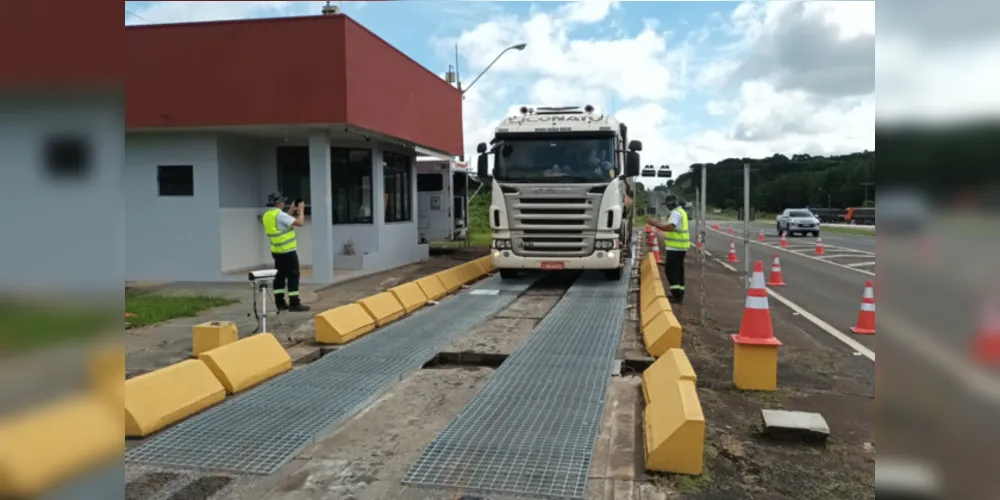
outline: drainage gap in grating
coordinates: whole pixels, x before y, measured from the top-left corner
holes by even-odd
[[[443,352],[438,354],[430,361],[424,365],[423,369],[433,369],[457,367],[476,367],[499,368],[508,358],[509,354],[470,352]]]
[[[200,478],[186,485],[185,487],[171,495],[167,500],[207,500],[227,486],[232,482],[232,478],[224,476],[211,476]]]
[[[178,479],[180,475],[175,473],[163,472],[145,473],[138,478],[126,484],[124,500],[144,500],[151,498],[170,483]]]

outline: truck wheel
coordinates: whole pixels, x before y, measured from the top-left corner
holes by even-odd
[[[610,270],[604,270],[603,272],[607,280],[612,281],[617,281],[621,278],[622,272],[622,268],[617,268]]]
[[[517,278],[519,272],[515,269],[500,269],[499,272],[500,277],[504,280],[513,279]]]

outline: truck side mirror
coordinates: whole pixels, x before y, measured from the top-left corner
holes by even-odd
[[[487,144],[483,142],[482,142],[477,145],[477,153],[481,154],[486,153],[487,149]]]
[[[637,140],[633,140],[629,142],[628,149],[633,152],[641,152],[642,150],[642,142]]]
[[[481,180],[488,177],[488,156],[482,151],[477,160],[477,175]],[[479,145],[485,147],[485,144]]]
[[[640,175],[640,157],[638,153],[634,151],[630,151],[626,153],[625,173],[625,177],[635,177]]]

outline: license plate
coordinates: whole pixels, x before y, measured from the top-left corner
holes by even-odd
[[[564,262],[541,262],[541,270],[560,270],[564,269]]]

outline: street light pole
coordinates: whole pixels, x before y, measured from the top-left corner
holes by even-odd
[[[874,185],[874,183],[870,182],[864,182],[860,184],[865,188],[865,194],[863,206],[867,206],[868,198],[868,187]]]
[[[464,96],[484,74],[506,53],[511,50],[516,50],[521,51],[525,49],[527,44],[525,43],[520,43],[506,48],[498,54],[495,58],[472,82],[468,87],[463,90],[459,85],[460,92]]]
[[[749,163],[744,163],[744,208],[743,212],[744,226],[744,272],[745,270],[744,280],[745,292],[748,292],[751,273],[749,234],[750,234],[749,218],[750,210],[750,168]]]

